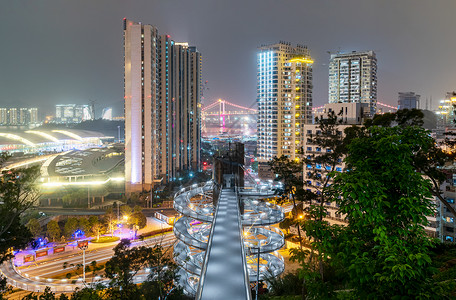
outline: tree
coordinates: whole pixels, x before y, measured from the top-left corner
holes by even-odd
[[[120,212],[123,218],[129,219],[130,218],[133,211],[131,207],[128,205],[124,205],[120,207]]]
[[[456,217],[456,211],[443,197],[440,188],[442,184],[446,179],[446,174],[442,171],[442,167],[448,163],[452,164],[456,156],[456,152],[452,151],[444,151],[441,146],[448,147],[453,150],[455,148],[456,144],[453,138],[447,138],[439,146],[435,143],[424,144],[422,148],[417,150],[413,159],[413,164],[417,172],[419,172],[431,180],[432,186],[431,192],[440,202],[443,205]],[[372,120],[368,120],[365,125],[367,129],[372,126],[379,126],[386,127],[397,126],[401,127],[412,126],[422,126],[424,122],[423,119],[424,115],[422,111],[417,109],[405,110],[400,110],[395,113],[389,113],[381,115],[376,115]],[[366,131],[362,128],[357,132],[362,132],[362,135],[366,135]]]
[[[303,183],[302,174],[302,164],[296,161],[289,160],[285,155],[280,157],[275,157],[268,163],[271,169],[276,176],[276,180],[281,181],[282,183],[282,188],[276,192],[281,196],[281,201],[288,200],[291,194],[291,198],[293,205],[293,211],[296,212],[303,210],[299,204],[298,199],[296,199],[296,194],[297,190],[302,190]],[[295,223],[298,233],[299,241],[300,245],[300,249],[303,249],[302,238],[299,223]],[[297,215],[293,216],[297,218]]]
[[[64,227],[64,231],[65,235],[68,239],[72,237],[75,232],[78,228],[78,219],[73,217],[71,217],[67,219]]]
[[[32,240],[32,235],[27,227],[21,223],[21,215],[37,201],[39,194],[35,182],[39,175],[39,167],[32,167],[30,168],[25,168],[6,170],[2,171],[0,178],[0,264],[13,256],[9,250],[13,248],[19,249],[26,246]],[[9,157],[7,154],[2,153],[0,156],[0,166],[4,166]]]
[[[387,299],[403,297],[434,297],[431,292],[430,277],[432,273],[428,248],[434,244],[423,229],[428,223],[426,216],[433,213],[431,188],[431,181],[415,170],[414,161],[415,154],[435,142],[424,129],[417,127],[380,127],[374,126],[369,128],[367,136],[356,138],[348,145],[348,153],[346,160],[348,172],[340,173],[335,177],[332,194],[342,196],[332,199],[340,206],[339,212],[346,215],[348,226],[338,228],[337,242],[332,256],[342,262],[349,274],[349,281],[357,299],[372,299],[380,295]]]
[[[286,218],[279,224],[279,228],[282,229],[286,230],[287,234],[289,233],[289,230],[292,225],[294,225],[294,221],[290,218]]]
[[[110,288],[108,293],[110,298],[129,299],[136,299],[140,297],[139,287],[133,283],[134,276],[142,269],[147,266],[147,262],[151,249],[143,246],[130,248],[130,241],[127,239],[123,239],[114,249],[114,256],[105,264],[105,275],[110,281]]]
[[[21,221],[21,217],[25,211],[35,203],[39,196],[38,191],[36,187],[35,182],[39,175],[39,167],[33,167],[31,168],[25,168],[6,170],[2,170],[0,178],[0,264],[13,257],[11,249],[20,249],[26,246],[32,239],[32,235],[30,231]],[[6,284],[5,278],[0,275],[0,295],[6,294],[9,289]],[[7,154],[3,153],[0,156],[0,168],[4,166],[9,157]]]
[[[90,223],[88,219],[84,217],[80,217],[78,220],[78,228],[83,231],[86,235],[89,235],[90,233]]]
[[[59,225],[57,221],[53,220],[51,220],[47,225],[47,235],[51,238],[54,243],[55,241],[55,240],[61,236],[61,230]]]
[[[144,228],[147,224],[147,219],[143,213],[142,212],[142,208],[139,206],[135,206],[132,214],[130,218],[130,223],[136,226],[137,226],[138,229],[140,229]]]
[[[38,237],[41,233],[41,226],[39,222],[36,218],[31,218],[33,219],[30,219],[26,226],[30,231],[31,232],[33,237]]]
[[[89,220],[90,231],[92,235],[96,235],[97,236],[97,240],[99,240],[100,232],[102,225],[99,220],[98,216],[91,216],[90,215]]]
[[[103,219],[106,225],[106,227],[111,234],[111,237],[113,237],[113,235],[115,227],[117,220],[112,208],[111,207],[107,209],[104,215]]]
[[[178,267],[168,252],[172,247],[165,249],[160,245],[156,245],[151,248],[147,263],[151,271],[148,276],[147,280],[143,284],[141,288],[146,299],[191,299],[184,296],[183,290],[175,285],[178,279]]]

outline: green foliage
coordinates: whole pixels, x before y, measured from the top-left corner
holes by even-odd
[[[51,220],[47,225],[47,234],[55,243],[55,240],[59,238],[61,235],[61,230],[59,225],[57,221],[53,220]]]
[[[283,221],[279,224],[279,228],[284,230],[288,233],[290,228],[294,223],[294,221],[290,218],[285,218],[284,221]]]
[[[296,295],[301,295],[302,289],[302,281],[299,277],[297,273],[287,273],[283,275],[278,277],[273,277],[267,280],[270,289],[269,294],[271,296]]]
[[[115,226],[117,222],[117,218],[112,208],[108,208],[105,213],[103,217],[103,221],[106,226],[107,229],[111,234],[112,237],[115,229]]]
[[[0,275],[0,300],[7,299],[6,295],[7,296],[12,290],[12,288],[11,286],[7,284],[7,278],[2,275]]]
[[[39,236],[41,233],[41,228],[40,224],[38,220],[34,218],[33,218],[29,220],[26,226],[30,231],[33,237],[39,237]]]
[[[21,223],[22,214],[35,203],[39,197],[35,182],[39,174],[39,167],[33,167],[31,168],[25,168],[3,171],[0,177],[0,203],[0,264],[11,257],[10,248],[20,249],[26,246],[32,239],[32,235],[29,229]],[[4,153],[0,155],[0,166],[3,166],[8,158],[8,155]]]
[[[132,224],[139,227],[138,228],[138,229],[142,229],[142,228],[146,227],[147,223],[147,219],[143,213],[142,212],[142,208],[138,206],[136,206],[135,205],[133,214],[131,216],[130,220],[130,224]]]
[[[90,216],[88,221],[89,223],[90,228],[90,232],[86,232],[94,236],[98,236],[97,237],[98,240],[100,237],[100,231],[101,231],[103,227],[102,224],[99,219],[98,216]]]
[[[432,214],[430,182],[414,170],[413,157],[421,148],[435,143],[425,130],[417,127],[393,128],[371,127],[367,136],[354,139],[349,145],[346,160],[348,171],[337,175],[332,190],[333,195],[342,195],[333,199],[340,205],[339,212],[347,215],[348,226],[340,229],[338,240],[339,250],[335,253],[348,270],[351,284],[358,296],[364,299],[382,295],[387,298],[404,296],[423,297],[431,294],[428,283],[432,272],[428,248],[434,244],[426,234],[423,227],[428,223],[426,216]]]
[[[423,121],[424,115],[422,111],[418,109],[410,109],[412,110],[405,109],[401,109],[394,113],[389,113],[379,114],[375,115],[373,119],[368,119],[365,123],[365,127],[378,126],[385,127],[398,126],[402,127],[407,126],[422,126],[424,122]]]
[[[78,219],[73,217],[71,217],[67,219],[64,226],[64,233],[67,238],[71,238],[71,237],[78,228]]]
[[[84,217],[80,217],[79,219],[78,217],[78,228],[85,232],[88,236],[90,233],[91,228],[90,223],[88,219]]]
[[[151,248],[143,246],[130,248],[130,240],[122,240],[114,249],[114,255],[106,264],[105,275],[110,281],[110,287],[106,292],[108,298],[125,299],[139,299],[143,297],[147,299],[155,299],[163,297],[175,287],[174,282],[177,278],[177,266],[164,252],[161,246],[157,245]],[[149,273],[147,282],[143,283],[141,287],[133,284],[133,279],[138,271],[147,267],[152,271]],[[175,293],[179,292],[178,288]]]

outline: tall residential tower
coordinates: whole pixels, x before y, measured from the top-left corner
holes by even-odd
[[[185,43],[176,43],[167,35],[159,35],[156,27],[139,23],[124,19],[124,83],[125,113],[125,176],[127,193],[150,189],[155,183],[173,181],[178,177],[180,171],[199,171],[201,140],[200,128],[201,68],[201,56],[195,47],[190,47]]]
[[[374,51],[354,52],[343,54],[332,54],[329,67],[329,103],[367,103],[369,106],[369,113],[372,117],[376,113],[377,101],[377,60]]]
[[[257,73],[258,133],[258,156],[260,162],[266,162],[277,156],[285,155],[292,159],[296,159],[296,153],[303,145],[303,132],[304,124],[312,123],[312,67],[313,61],[307,47],[301,45],[293,46],[289,43],[281,42],[273,45],[260,46],[257,56]]]

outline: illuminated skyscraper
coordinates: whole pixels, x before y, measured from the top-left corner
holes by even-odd
[[[139,23],[124,19],[124,83],[125,113],[125,176],[127,193],[148,189],[157,182],[175,180],[183,170],[194,171],[199,170],[201,144],[200,121],[201,73],[201,56],[195,47],[190,47],[185,43],[176,43],[167,35],[159,35],[156,27]]]
[[[257,132],[258,136],[258,156],[260,162],[266,162],[277,156],[285,155],[292,159],[296,159],[296,153],[303,145],[304,125],[312,123],[312,67],[313,61],[307,47],[301,45],[293,46],[289,43],[282,42],[272,45],[261,46],[257,55],[257,92],[258,114]]]
[[[377,60],[374,51],[354,52],[343,54],[332,54],[329,67],[329,103],[346,103],[357,102],[369,104],[370,115],[374,115],[376,111],[377,101]]]

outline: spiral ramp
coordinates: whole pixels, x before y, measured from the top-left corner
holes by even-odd
[[[195,296],[197,299],[250,299],[250,289],[249,282],[256,282],[259,271],[260,280],[280,275],[284,269],[284,262],[282,256],[277,252],[284,246],[284,237],[281,230],[271,225],[281,222],[284,218],[283,210],[279,206],[258,200],[259,195],[252,193],[243,193],[242,189],[231,190],[227,189],[221,190],[219,199],[213,199],[214,183],[210,181],[183,189],[174,196],[174,208],[183,216],[175,222],[173,230],[178,242],[174,247],[175,262],[180,266],[180,283],[184,288],[187,294]],[[232,292],[239,289],[243,295],[233,298]],[[239,205],[242,201],[243,214],[240,213]],[[230,284],[243,285],[236,288]],[[229,290],[228,295],[223,289]]]

